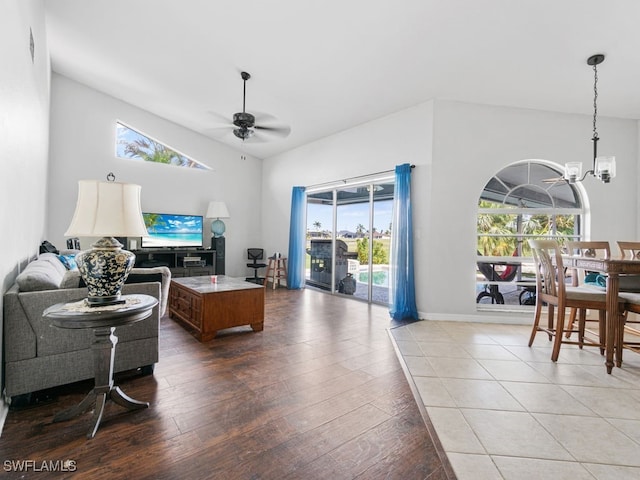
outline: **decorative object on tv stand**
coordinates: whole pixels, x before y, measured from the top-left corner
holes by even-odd
[[[92,245],[92,249],[81,252],[75,257],[81,276],[88,288],[88,295],[86,302],[91,306],[101,306],[121,303],[120,294],[123,285],[135,262],[135,254],[123,249],[123,245],[113,237],[144,237],[148,235],[142,216],[140,200],[141,187],[139,185],[115,182],[114,173],[109,173],[106,183],[93,180],[80,180],[76,209],[65,236],[82,237],[103,237]]]
[[[226,229],[224,223],[220,218],[230,218],[230,216],[225,202],[219,201],[211,201],[208,206],[206,218],[211,218],[215,219],[211,224],[211,232],[214,237],[223,237]]]
[[[600,179],[604,183],[609,183],[611,178],[616,177],[616,165],[614,156],[604,156],[598,157],[597,152],[597,143],[599,140],[597,129],[597,102],[598,94],[597,85],[598,79],[597,66],[604,61],[605,55],[601,54],[597,54],[588,58],[587,64],[592,66],[594,71],[593,128],[593,134],[592,138],[593,144],[593,168],[582,174],[582,162],[569,162],[565,164],[564,179],[571,183],[582,182],[588,173]]]

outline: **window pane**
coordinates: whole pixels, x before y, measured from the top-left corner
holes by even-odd
[[[208,166],[202,164],[186,156],[179,153],[165,145],[130,128],[118,122],[116,124],[116,156],[120,158],[145,161],[171,165],[188,168],[211,170]]]
[[[476,303],[496,305],[523,305],[523,309],[535,303],[535,272],[532,261],[532,254],[528,242],[530,238],[554,238],[563,246],[568,239],[581,239],[581,228],[582,203],[578,190],[561,178],[562,173],[543,162],[526,161],[517,163],[504,168],[488,181],[479,199],[477,222]]]

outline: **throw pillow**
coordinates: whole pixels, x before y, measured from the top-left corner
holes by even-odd
[[[75,259],[75,254],[67,254],[63,255],[58,255],[58,258],[66,268],[68,270],[73,270],[77,269],[77,265]]]

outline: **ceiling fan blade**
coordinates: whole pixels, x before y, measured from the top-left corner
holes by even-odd
[[[255,125],[253,129],[259,130],[262,132],[266,133],[271,136],[275,137],[284,138],[290,134],[291,130],[290,126],[283,125],[279,126],[275,126]]]
[[[232,119],[233,115],[225,115],[209,110],[205,113],[214,119],[215,123],[226,124],[224,125],[230,124],[228,125],[232,124]]]
[[[202,133],[209,136],[216,138],[221,138],[230,134],[232,135],[233,129],[236,128],[234,125],[227,125],[223,126],[210,127],[202,129]]]

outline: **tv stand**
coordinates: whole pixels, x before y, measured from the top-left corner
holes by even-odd
[[[173,247],[174,248],[156,249],[145,249],[133,251],[136,257],[135,264],[135,268],[145,268],[159,266],[167,266],[170,270],[173,277],[187,277],[209,275],[214,275],[216,266],[216,254],[215,250],[206,250],[180,249]],[[204,263],[204,265],[193,265],[185,264],[184,258],[199,257]]]

